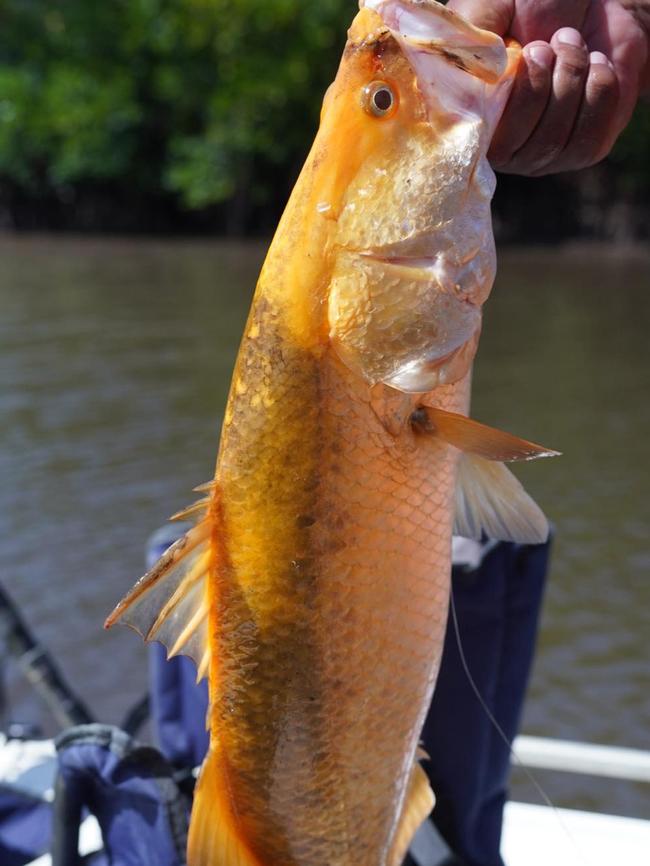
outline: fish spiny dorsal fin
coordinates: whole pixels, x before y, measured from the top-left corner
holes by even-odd
[[[420,407],[412,417],[413,428],[416,433],[438,438],[463,451],[459,462],[456,487],[456,509],[454,531],[457,535],[478,539],[484,534],[495,540],[513,541],[519,543],[542,543],[547,540],[549,532],[548,520],[520,483],[501,461],[526,461],[560,454],[555,451],[479,423],[461,415],[430,407]]]
[[[204,512],[206,512],[211,500],[208,496],[188,506],[184,509],[176,513],[170,517],[170,521],[184,521],[190,519],[195,519],[199,516],[202,516]]]
[[[168,549],[150,571],[142,577],[106,620],[106,629],[120,622],[134,629],[147,641],[158,641],[167,647],[168,657],[182,654],[192,658],[197,666],[197,681],[203,678],[209,670],[207,579],[213,556],[211,541],[214,510],[210,508],[211,499],[207,498],[177,514],[172,519],[191,517],[199,521],[188,532]]]

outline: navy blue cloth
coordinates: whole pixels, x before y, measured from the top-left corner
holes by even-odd
[[[51,835],[52,809],[50,804],[32,799],[13,792],[0,788],[0,866],[24,866],[48,850]]]
[[[452,850],[469,866],[504,866],[499,850],[510,763],[510,750],[497,731],[472,689],[460,655],[453,620],[450,616],[439,678],[422,736],[424,747],[432,759],[423,765],[430,778],[437,801],[432,820]],[[512,741],[517,734],[535,648],[539,618],[551,544],[523,546],[501,542],[493,547],[476,570],[454,567],[452,589],[462,646],[467,664],[479,692],[508,739]]]
[[[59,776],[57,786],[55,810],[59,819],[78,817],[82,809],[87,809],[96,816],[101,828],[108,862],[113,866],[180,866],[184,864],[190,803],[175,781],[173,769],[157,750],[137,745],[127,734],[111,726],[92,724],[70,729],[58,738]],[[76,847],[76,828],[74,820],[69,820],[63,832],[74,834],[63,839],[55,837],[55,860],[67,865],[72,861]]]
[[[187,657],[176,657],[167,661],[165,649],[157,643],[150,649],[150,673],[152,713],[159,748],[168,761],[176,766],[194,767],[200,765],[207,751],[209,740],[206,722],[208,703],[207,679],[196,685],[196,665]]]

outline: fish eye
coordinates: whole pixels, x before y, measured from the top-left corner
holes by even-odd
[[[397,104],[397,97],[393,88],[387,83],[383,81],[374,81],[364,87],[362,93],[362,104],[365,111],[373,116],[380,118],[392,114]]]

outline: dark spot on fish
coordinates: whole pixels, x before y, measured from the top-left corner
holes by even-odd
[[[474,53],[473,56],[477,61],[479,61],[481,60],[481,56],[477,53]]]
[[[296,520],[296,526],[299,528],[308,528],[312,526],[316,523],[316,519],[310,515],[300,515]]]
[[[415,433],[430,433],[434,429],[428,414],[425,408],[419,407],[413,411],[409,419],[411,427]]]

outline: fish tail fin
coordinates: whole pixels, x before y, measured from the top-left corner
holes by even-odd
[[[225,765],[219,746],[211,746],[202,766],[195,793],[190,823],[187,854],[187,866],[263,866],[246,845],[229,801],[227,781],[225,777]]]

